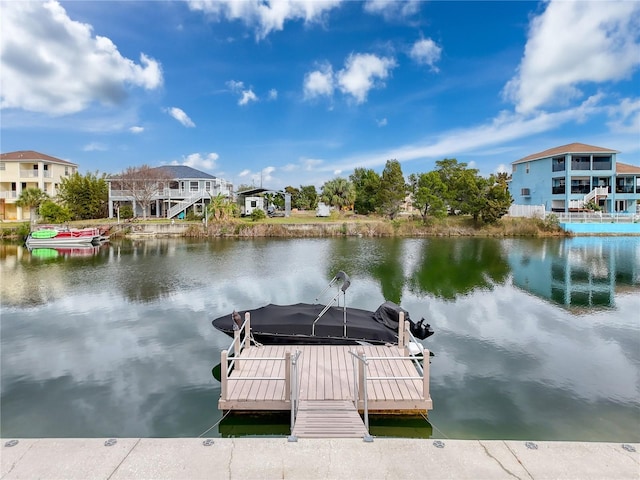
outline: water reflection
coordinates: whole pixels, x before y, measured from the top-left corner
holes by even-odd
[[[505,260],[502,250],[500,241],[492,239],[462,239],[455,241],[437,238],[424,241],[419,260],[409,280],[409,288],[414,292],[420,294],[429,294],[449,300],[455,300],[458,296],[467,294],[477,289],[491,289],[495,283],[500,284],[505,281],[510,272],[509,263]]]
[[[220,351],[229,346],[229,338],[212,328],[210,320],[240,308],[255,308],[270,302],[283,304],[312,301],[339,269],[349,273],[354,283],[347,293],[350,306],[373,309],[388,295],[396,295],[415,318],[425,314],[437,333],[424,343],[436,353],[431,365],[431,391],[435,408],[429,415],[435,429],[423,432],[427,436],[459,438],[518,438],[564,440],[639,441],[640,387],[639,263],[640,239],[600,238],[581,244],[574,239],[548,241],[473,239],[371,239],[218,240],[210,242],[162,239],[113,243],[93,257],[75,257],[62,261],[35,260],[23,246],[0,245],[1,300],[0,345],[1,385],[0,436],[154,437],[171,436],[199,436],[223,417],[216,407],[221,388],[211,374],[211,366],[220,362]],[[591,284],[614,283],[611,305],[606,308],[582,307],[581,317],[558,306],[543,282],[558,286],[553,267],[569,261],[571,286],[582,279],[572,273],[578,266],[591,275]],[[527,291],[520,286],[522,267],[528,275]],[[217,434],[224,435],[238,427],[223,425]]]
[[[513,283],[527,291],[575,311],[582,311],[586,308],[601,307],[614,307],[616,294],[640,290],[640,248],[634,239],[619,238],[615,240],[591,237],[578,237],[565,240],[554,239],[508,242],[507,255],[513,274]]]

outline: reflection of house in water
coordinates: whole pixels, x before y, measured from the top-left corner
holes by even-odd
[[[615,307],[615,295],[622,290],[637,290],[640,286],[640,248],[637,241],[621,238],[579,237],[573,239],[548,241],[514,245],[508,255],[513,277],[513,284],[536,295],[568,307]]]

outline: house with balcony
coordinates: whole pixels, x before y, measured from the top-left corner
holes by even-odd
[[[5,221],[18,220],[31,220],[29,208],[19,208],[15,203],[23,191],[29,188],[37,188],[51,197],[55,197],[58,193],[58,189],[63,178],[69,177],[78,171],[78,165],[74,163],[34,151],[29,150],[4,153],[0,154],[0,219]]]
[[[233,187],[232,183],[188,166],[167,165],[151,169],[163,171],[161,176],[167,179],[155,182],[149,193],[149,208],[147,212],[147,217],[164,218],[184,218],[189,211],[197,215],[203,215],[205,210],[211,199],[219,194],[228,198],[233,198]],[[108,204],[109,218],[114,218],[118,216],[118,208],[124,205],[131,205],[135,216],[143,216],[143,209],[135,195],[132,191],[125,189],[120,179],[115,176],[106,180],[109,187]]]
[[[584,211],[591,202],[599,206],[602,212],[640,214],[640,167],[619,162],[616,157],[619,152],[610,149],[578,143],[572,143],[533,154],[512,163],[512,178],[510,182],[509,189],[516,205],[544,205],[546,212],[571,212]]]

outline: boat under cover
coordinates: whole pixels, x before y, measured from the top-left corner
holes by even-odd
[[[398,344],[399,312],[404,312],[405,320],[409,321],[412,334],[418,339],[424,339],[434,333],[429,324],[425,324],[423,319],[416,323],[411,320],[407,311],[392,302],[386,301],[375,312],[354,308],[302,303],[291,305],[279,305],[271,304],[249,311],[251,331],[254,339],[258,342],[266,344],[282,343],[289,344],[354,344],[362,342],[377,344]],[[244,319],[244,311],[229,314],[215,319],[212,323],[214,327],[230,336],[237,330]]]

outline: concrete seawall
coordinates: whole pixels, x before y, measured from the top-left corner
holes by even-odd
[[[557,442],[435,440],[376,438],[371,444],[359,439],[300,440],[289,443],[286,438],[191,438],[169,439],[137,438],[107,439],[102,438],[74,439],[3,439],[0,448],[0,478],[4,480],[25,479],[186,479],[375,479],[521,479],[638,480],[640,476],[640,444]]]

